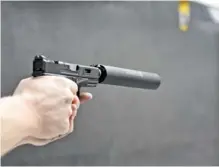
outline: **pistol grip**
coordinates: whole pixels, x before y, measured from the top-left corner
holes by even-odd
[[[78,88],[77,95],[79,99],[80,97],[80,92],[82,87],[86,87],[88,83],[88,79],[81,79],[79,80],[75,80],[76,85],[77,84]]]
[[[78,84],[78,88],[77,95],[79,99],[80,97],[80,90],[81,88]]]

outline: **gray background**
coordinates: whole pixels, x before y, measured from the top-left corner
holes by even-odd
[[[214,24],[208,15],[205,7],[197,4],[192,4],[192,21],[189,32],[183,33],[177,27],[177,2],[171,2],[2,2],[2,96],[10,95],[13,91],[21,78],[31,75],[33,57],[37,54],[43,54],[50,58],[74,63],[87,64],[99,63],[159,73],[163,79],[161,87],[156,91],[145,91],[101,85],[94,89],[87,89],[94,94],[94,99],[88,103],[81,106],[76,122],[76,128],[74,133],[61,140],[43,147],[26,146],[18,148],[11,152],[2,159],[2,165],[219,165],[219,143],[218,82],[219,30],[218,25]]]

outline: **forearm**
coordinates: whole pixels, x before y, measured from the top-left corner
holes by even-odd
[[[1,156],[5,154],[13,149],[18,146],[25,143],[24,141],[30,134],[34,127],[35,120],[27,105],[25,103],[20,97],[21,96],[9,96],[11,97],[7,97],[0,99],[0,107],[1,127],[0,135],[1,139]]]

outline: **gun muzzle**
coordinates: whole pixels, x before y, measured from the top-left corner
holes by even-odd
[[[95,66],[98,67],[101,71],[100,83],[102,84],[115,85],[119,86],[136,88],[147,89],[156,89],[160,86],[161,82],[161,78],[158,74],[134,70],[127,69],[110,66],[100,65]]]

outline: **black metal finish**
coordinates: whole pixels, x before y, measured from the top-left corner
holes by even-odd
[[[157,89],[160,85],[161,81],[161,77],[157,74],[155,73],[151,73],[140,71],[127,69],[110,66],[100,65],[105,68],[106,74],[106,75],[105,79],[100,83],[105,84],[114,85],[128,87],[136,88],[149,89]]]
[[[47,59],[44,55],[35,56],[33,63],[33,69],[32,76],[35,77],[45,75],[60,75],[68,78],[76,82],[79,87],[96,87],[98,83],[102,84],[106,84],[119,86],[135,88],[150,89],[156,89],[160,86],[161,80],[159,75],[155,73],[152,73],[134,70],[121,68],[117,67],[102,65],[96,65],[88,66],[76,64],[72,64],[64,62],[51,60]]]

